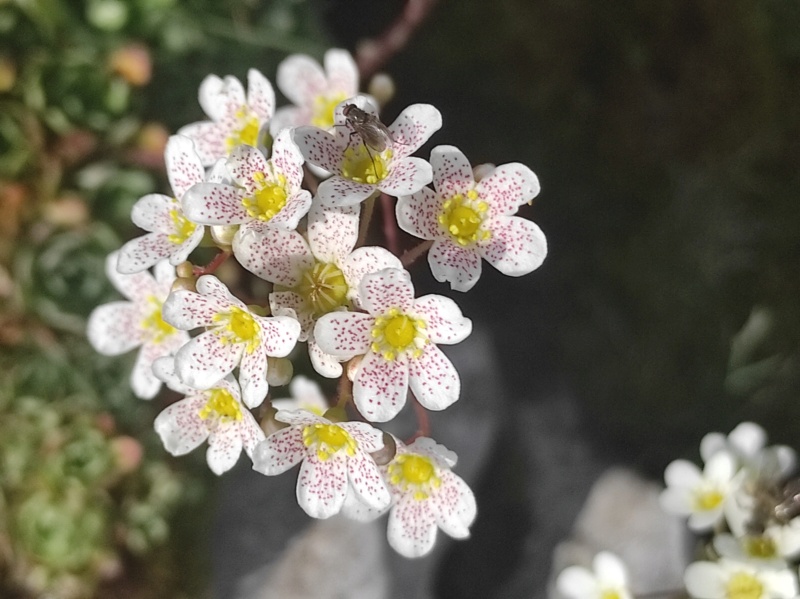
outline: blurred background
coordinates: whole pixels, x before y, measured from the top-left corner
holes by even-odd
[[[428,102],[442,110],[444,125],[421,155],[437,144],[455,144],[475,163],[523,162],[539,175],[543,193],[520,213],[536,221],[549,238],[549,256],[541,269],[521,279],[504,278],[487,266],[476,289],[455,299],[484,332],[463,358],[491,381],[468,426],[492,428],[472,478],[481,511],[470,541],[453,546],[437,558],[428,597],[538,596],[552,545],[571,526],[569,510],[544,535],[540,499],[568,492],[567,503],[579,505],[592,480],[581,455],[603,463],[621,463],[657,480],[670,459],[694,458],[701,435],[750,419],[764,425],[772,440],[797,447],[800,381],[800,8],[796,0],[676,0],[668,2],[565,0],[440,0],[406,45],[381,68],[393,77],[398,92],[383,113],[387,123],[409,103]],[[143,194],[167,190],[162,162],[165,139],[182,125],[205,118],[197,102],[197,85],[208,74],[244,76],[254,66],[274,82],[276,65],[291,52],[320,56],[328,46],[356,50],[363,41],[380,35],[401,13],[406,3],[396,0],[0,0],[0,597],[210,597],[217,500],[236,491],[208,474],[201,451],[177,461],[166,455],[152,431],[152,419],[169,400],[136,401],[127,383],[134,354],[115,360],[95,354],[84,338],[85,319],[94,307],[118,297],[103,275],[104,256],[138,233],[129,220],[131,205]],[[423,261],[412,272],[418,291],[456,295],[432,279]],[[583,447],[587,454],[545,454],[555,445]],[[217,582],[215,597],[233,597]]]

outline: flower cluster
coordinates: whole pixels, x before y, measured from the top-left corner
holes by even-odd
[[[795,451],[785,446],[767,446],[765,430],[753,423],[744,421],[727,436],[720,433],[707,434],[701,441],[700,453],[705,465],[702,470],[687,460],[677,460],[668,465],[665,474],[666,488],[660,497],[662,506],[666,511],[688,517],[688,525],[693,531],[713,533],[706,554],[717,559],[696,562],[689,565],[684,578],[688,594],[699,599],[789,599],[798,595],[797,561],[800,556],[800,512],[795,502],[797,494],[796,483],[787,482],[795,464]]]
[[[514,163],[486,170],[477,179],[467,158],[455,146],[435,146],[429,160],[413,155],[442,125],[442,114],[428,103],[409,106],[388,126],[382,123],[375,100],[359,94],[358,70],[347,51],[329,50],[322,66],[308,56],[289,56],[278,68],[277,85],[294,106],[277,107],[270,81],[254,68],[248,72],[246,89],[237,78],[209,76],[200,85],[199,102],[210,120],[185,125],[168,142],[165,158],[172,195],[149,194],[133,206],[132,221],[147,232],[108,258],[109,277],[129,301],[98,306],[89,320],[88,337],[100,353],[117,354],[142,346],[131,381],[138,397],[153,398],[163,382],[186,397],[167,407],[155,420],[155,428],[168,452],[181,456],[208,440],[207,465],[218,475],[234,467],[243,449],[257,471],[272,477],[298,465],[297,502],[310,516],[324,519],[340,512],[355,519],[371,519],[388,512],[388,540],[399,553],[413,558],[431,551],[439,528],[452,537],[466,538],[477,511],[472,491],[455,472],[456,455],[430,438],[425,410],[444,410],[460,398],[460,375],[439,346],[462,342],[473,328],[454,300],[438,295],[416,296],[408,266],[426,251],[434,278],[464,292],[478,283],[483,258],[505,275],[520,276],[539,267],[547,254],[545,237],[535,224],[514,214],[540,192],[537,178],[528,167]],[[298,343],[306,343],[313,369],[323,378],[339,378],[338,396],[329,404],[313,381],[297,376],[292,385],[293,400],[271,400],[270,386],[289,382],[287,362]],[[373,426],[393,419],[412,402],[420,425],[407,443]],[[229,256],[265,283],[255,286],[214,274]],[[379,199],[388,248],[367,245],[375,201]],[[400,230],[424,240],[401,258],[396,255]],[[198,246],[217,247],[217,256],[206,266],[189,262]]]

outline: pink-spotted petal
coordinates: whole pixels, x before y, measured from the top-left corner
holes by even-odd
[[[268,476],[277,475],[287,471],[305,458],[307,452],[302,437],[302,427],[294,426],[281,429],[272,434],[264,441],[258,444],[252,454],[253,464],[253,469]]]
[[[297,146],[306,161],[323,169],[330,172],[339,172],[344,149],[338,146],[333,135],[316,127],[302,126],[293,130],[292,139]]]
[[[478,194],[489,203],[490,216],[509,215],[516,213],[519,206],[532,200],[540,191],[538,179],[534,173],[527,167],[519,163],[511,163],[499,166],[477,184],[475,189]]]
[[[326,207],[349,206],[357,205],[368,198],[378,188],[374,185],[360,183],[335,175],[330,178],[322,182],[318,188],[316,197],[322,206]]]
[[[203,275],[196,281],[196,288],[199,293],[206,296],[210,296],[219,300],[221,304],[235,305],[245,310],[246,306],[242,301],[235,297],[223,283],[213,275]]]
[[[331,422],[323,417],[305,409],[301,408],[300,409],[286,410],[281,410],[276,413],[275,418],[278,421],[293,425],[304,425],[321,423],[324,424],[330,424]]]
[[[444,410],[458,400],[461,388],[459,375],[452,363],[436,345],[428,344],[419,358],[409,359],[408,364],[410,388],[421,405],[427,409],[437,411]]]
[[[169,324],[176,328],[187,331],[203,326],[213,325],[215,315],[227,309],[229,305],[214,297],[204,296],[188,290],[176,290],[169,295],[165,301],[162,310],[163,319]]]
[[[318,319],[314,329],[314,338],[322,351],[344,361],[367,352],[371,342],[370,332],[374,323],[374,317],[368,314],[349,312],[333,312],[322,316]]]
[[[175,456],[185,455],[203,443],[208,436],[208,430],[203,420],[199,417],[199,413],[205,404],[207,398],[203,395],[194,395],[179,401],[169,406],[158,415],[154,422],[154,428],[161,439],[166,451]]]
[[[153,372],[153,364],[157,359],[168,355],[190,339],[185,332],[179,332],[182,334],[172,336],[173,340],[171,344],[166,340],[159,342],[150,341],[143,343],[138,355],[131,373],[131,386],[135,395],[142,399],[152,399],[160,390],[162,382]],[[174,340],[181,342],[176,346]]]
[[[438,524],[445,533],[452,537],[461,539],[469,537],[469,527],[474,521],[477,510],[475,498],[472,491],[461,478],[450,471],[444,470],[439,473],[441,485],[438,493],[432,496],[431,500],[436,511]]]
[[[249,457],[253,456],[255,449],[266,437],[258,422],[249,411],[242,411],[243,419],[238,423],[239,435],[242,441],[243,448]]]
[[[347,459],[348,476],[351,487],[361,502],[376,510],[384,510],[391,502],[391,496],[378,467],[374,460],[367,453],[357,452],[356,455]]]
[[[175,226],[170,214],[173,209],[181,210],[180,205],[171,197],[161,194],[153,193],[155,194],[148,194],[138,199],[131,209],[131,219],[136,226],[147,231],[168,234],[173,233]]]
[[[359,295],[361,303],[365,310],[371,314],[378,315],[392,308],[396,308],[403,312],[410,311],[414,302],[414,290],[409,273],[402,269],[388,268],[377,272],[364,275],[359,286]]]
[[[301,325],[296,319],[286,316],[275,316],[271,317],[256,317],[261,327],[260,338],[260,342],[264,348],[267,355],[273,357],[285,357],[294,349],[301,330]]]
[[[174,355],[160,357],[154,361],[152,367],[153,374],[161,381],[167,385],[167,387],[176,392],[187,396],[200,394],[200,390],[198,390],[183,384],[175,371]]]
[[[428,262],[435,279],[440,282],[449,282],[452,290],[464,292],[469,291],[479,280],[482,270],[481,256],[474,248],[463,248],[446,239],[434,242],[428,253]]]
[[[300,282],[303,272],[313,266],[314,260],[306,242],[298,232],[279,229],[272,229],[260,232],[252,228],[244,228],[239,230],[233,240],[233,251],[242,266],[262,279],[288,287],[294,287]]]
[[[324,60],[325,71],[327,75],[327,84],[329,89],[341,92],[348,96],[352,96],[358,93],[359,78],[359,74],[357,66],[351,55],[348,51],[340,49],[330,49],[325,53]]]
[[[298,341],[306,341],[313,330],[315,322],[312,314],[304,298],[298,294],[292,291],[282,291],[270,293],[269,297],[271,313],[274,315],[288,315],[287,311],[291,311],[296,319],[301,323],[301,331]]]
[[[414,104],[404,109],[394,122],[388,127],[393,139],[393,151],[395,160],[410,155],[426,142],[432,134],[441,128],[442,124],[441,114],[434,106],[427,104]]]
[[[212,166],[218,159],[227,155],[226,138],[226,133],[222,127],[215,122],[209,121],[203,121],[190,124],[183,127],[178,130],[177,134],[190,138],[194,143],[195,150],[203,166]]]
[[[340,423],[340,427],[347,431],[357,443],[360,450],[367,453],[373,453],[383,449],[384,444],[382,431],[364,422],[352,421]]]
[[[459,307],[452,299],[438,295],[427,295],[416,299],[414,303],[414,312],[425,319],[427,326],[427,332],[430,340],[437,344],[454,344],[462,341],[472,332],[472,321],[468,318],[464,317]]]
[[[117,266],[118,271],[123,274],[132,274],[146,270],[161,260],[170,257],[177,247],[169,240],[168,235],[161,233],[149,233],[143,236],[133,239],[123,245],[119,252],[119,260]]]
[[[353,249],[357,241],[358,235],[360,206],[346,206],[325,208],[317,203],[313,203],[309,211],[308,226],[307,232],[310,250],[318,261],[341,265]]]
[[[413,195],[401,195],[398,199],[396,206],[396,216],[399,227],[411,235],[424,239],[435,239],[443,235],[442,228],[438,221],[439,215],[442,211],[442,203],[438,195],[428,187],[424,187]]]
[[[312,204],[312,198],[310,192],[304,189],[300,189],[288,198],[283,208],[267,223],[270,228],[278,228],[286,230],[292,230],[296,229],[300,221],[308,212]]]
[[[314,338],[308,338],[308,347],[309,355],[312,366],[317,373],[326,378],[337,378],[341,376],[343,371],[342,365],[332,356],[322,351],[316,342]]]
[[[240,105],[244,103],[244,92],[239,81],[230,76],[223,79],[215,75],[208,75],[200,84],[198,96],[199,103],[205,112],[212,120],[216,121],[220,120],[226,116],[230,109],[230,102],[232,100]]]
[[[393,549],[402,555],[410,558],[419,557],[428,553],[434,546],[437,533],[436,519],[428,500],[417,500],[410,494],[401,497],[390,512],[387,529],[387,538],[390,545]]]
[[[178,135],[173,135],[168,140],[165,151],[165,160],[167,172],[173,194],[177,198],[181,198],[188,189],[195,184],[201,182],[205,179],[205,170],[199,156],[195,150],[194,143],[190,138]]]
[[[119,257],[119,252],[113,252],[106,258],[105,265],[105,272],[106,276],[115,288],[125,297],[136,302],[140,303],[152,296],[158,297],[160,294],[160,289],[152,275],[146,271],[130,274],[123,274],[119,272],[117,268]]]
[[[283,130],[310,124],[312,118],[312,114],[310,110],[304,107],[286,106],[278,109],[269,123],[270,134],[275,137]]]
[[[402,269],[402,263],[396,256],[384,248],[368,246],[359,248],[350,254],[340,266],[348,285],[348,298],[360,307],[361,303],[358,293],[364,275],[377,272],[386,268]]]
[[[104,304],[94,309],[89,318],[87,326],[87,336],[90,343],[97,352],[104,355],[119,355],[127,352],[141,344],[144,338],[141,322],[143,316],[140,309],[130,302],[120,301]]]
[[[296,491],[298,503],[307,514],[315,518],[324,519],[337,514],[341,509],[348,488],[347,477],[346,460],[341,456],[336,455],[325,461],[319,460],[315,453],[310,453],[302,463],[297,483]]]
[[[169,261],[172,266],[176,266],[187,260],[192,251],[200,244],[204,236],[205,228],[199,224],[189,237],[173,251],[169,259]]]
[[[215,474],[220,475],[231,469],[236,463],[241,455],[242,447],[242,440],[238,433],[238,428],[232,422],[221,425],[210,434],[208,441],[209,444],[206,455],[207,462],[209,467]]]
[[[300,106],[312,104],[316,96],[324,92],[327,86],[325,74],[319,64],[307,55],[295,54],[289,56],[278,65],[276,77],[277,86],[290,102]]]
[[[242,399],[243,403],[249,408],[256,408],[262,403],[267,394],[269,387],[266,377],[267,373],[267,356],[262,345],[258,345],[252,352],[245,351],[242,356],[239,372],[239,381],[241,385]]]
[[[438,195],[442,197],[450,197],[456,194],[466,194],[475,184],[471,165],[465,155],[457,148],[453,146],[441,145],[432,149],[430,161],[433,171],[433,184]]]
[[[244,344],[227,342],[217,333],[213,331],[208,331],[194,338],[185,345],[176,353],[175,364],[176,370],[183,383],[197,389],[209,389],[215,385],[228,374],[239,364],[244,348]]]
[[[378,188],[385,193],[395,196],[409,195],[419,191],[432,181],[432,172],[431,165],[423,159],[415,157],[405,157],[392,162],[390,174],[378,184]]]
[[[266,121],[271,118],[275,110],[276,103],[274,90],[268,79],[259,71],[252,68],[248,70],[248,80],[247,103],[250,108],[255,112],[262,121]]]
[[[356,374],[353,387],[353,395],[355,404],[361,414],[368,420],[374,422],[385,422],[394,418],[406,403],[409,380],[409,367],[405,360],[387,360],[381,355],[370,351],[364,357]]]
[[[303,156],[298,148],[292,140],[291,130],[283,130],[276,138],[272,148],[272,155],[270,160],[276,172],[285,176],[288,189],[297,189],[302,185],[303,179],[303,172],[302,167],[304,160]]]
[[[545,236],[537,225],[531,221],[518,217],[498,217],[493,220],[492,227],[492,237],[487,245],[477,247],[483,258],[503,274],[516,277],[530,273],[542,264],[547,254],[547,244]]]
[[[253,176],[256,172],[267,173],[268,169],[267,165],[267,161],[261,151],[248,145],[239,145],[232,150],[227,162],[228,171],[236,184],[244,188],[242,195],[248,195],[254,193],[255,187]]]
[[[252,220],[242,202],[244,195],[243,189],[221,183],[205,182],[193,186],[183,197],[181,202],[185,216],[191,221],[199,224],[216,225],[226,225],[239,224]]]

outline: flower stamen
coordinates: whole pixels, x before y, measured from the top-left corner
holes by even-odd
[[[422,355],[424,347],[429,341],[426,330],[428,324],[423,320],[403,313],[395,307],[384,314],[376,318],[371,333],[373,340],[371,348],[374,353],[382,355],[386,360],[391,361],[408,353],[414,358],[418,358]]]
[[[341,170],[341,175],[346,178],[359,183],[370,184],[376,184],[384,179],[388,174],[392,156],[392,149],[387,149],[381,153],[369,150],[364,143],[349,147],[345,150]]]
[[[481,243],[490,239],[492,235],[491,231],[481,227],[489,207],[488,203],[480,198],[479,194],[473,189],[464,194],[458,193],[442,202],[442,210],[438,217],[438,222],[460,247],[465,247],[477,243]]]
[[[356,455],[357,443],[349,433],[343,428],[334,424],[315,423],[304,427],[302,432],[303,442],[306,447],[316,446],[316,450],[317,456],[320,461],[326,461],[339,452],[344,450],[348,457],[352,457]]]
[[[388,477],[391,484],[400,488],[404,492],[410,488],[414,490],[413,497],[417,500],[424,500],[428,498],[433,490],[440,488],[441,480],[436,474],[436,469],[430,458],[416,454],[400,454],[388,465]]]
[[[295,291],[304,298],[312,313],[315,318],[333,311],[346,303],[349,288],[343,273],[335,264],[317,262],[303,273],[300,283],[296,286]]]
[[[240,421],[243,417],[239,402],[233,397],[229,391],[220,388],[211,390],[207,396],[208,398],[205,404],[198,413],[201,420],[206,420],[213,418],[216,423],[228,423],[234,421]]]
[[[214,315],[213,320],[222,324],[216,330],[221,337],[223,344],[246,343],[246,351],[251,354],[259,344],[260,325],[249,312],[236,306],[232,306],[228,312],[221,312]]]

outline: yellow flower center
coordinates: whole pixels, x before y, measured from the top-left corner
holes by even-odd
[[[373,341],[371,345],[372,351],[377,354],[381,354],[386,360],[391,361],[408,352],[413,358],[421,357],[424,347],[428,342],[426,330],[428,325],[424,320],[412,317],[401,312],[396,308],[392,308],[386,313],[376,318],[371,333]]]
[[[600,599],[621,599],[620,593],[618,591],[611,589],[603,590],[600,595]]]
[[[305,299],[315,318],[330,312],[345,304],[347,300],[346,296],[349,289],[343,273],[335,264],[317,262],[303,273],[300,283],[296,286],[295,291]]]
[[[341,170],[342,176],[357,182],[367,184],[376,184],[388,175],[393,151],[389,148],[381,153],[369,149],[362,142],[360,145],[350,146],[345,150]]]
[[[277,182],[270,181],[263,172],[257,172],[252,175],[257,187],[253,196],[245,197],[242,202],[248,213],[252,217],[264,221],[269,221],[282,210],[286,203],[287,198],[286,183],[286,178],[281,173],[277,177]]]
[[[459,245],[463,247],[476,243],[484,242],[492,237],[491,231],[481,227],[488,209],[488,204],[480,198],[476,190],[471,190],[465,195],[459,193],[445,200],[442,205],[442,210],[438,217],[438,221],[442,227],[453,239]]]
[[[732,576],[727,585],[726,592],[727,599],[761,599],[763,592],[763,584],[751,574],[743,572],[738,572]]]
[[[214,315],[213,320],[221,325],[217,330],[221,337],[224,344],[231,343],[247,343],[246,351],[251,354],[258,345],[259,341],[260,325],[249,312],[239,307],[232,306],[229,312],[221,312]]]
[[[235,421],[240,421],[243,417],[239,402],[226,389],[212,389],[207,396],[208,398],[204,406],[200,409],[199,415],[201,419],[206,420],[213,417],[217,422],[224,423]]]
[[[311,124],[322,129],[329,130],[335,125],[334,114],[336,106],[349,97],[341,92],[328,95],[320,95],[315,97],[312,109],[312,117]]]
[[[764,536],[752,536],[744,538],[744,549],[749,556],[756,558],[765,559],[777,557],[777,548],[773,540]]]
[[[695,506],[698,511],[709,511],[719,507],[725,497],[718,489],[708,489],[699,491],[695,494],[694,501]]]
[[[354,456],[357,448],[357,443],[349,433],[343,428],[334,424],[329,424],[317,423],[312,425],[308,425],[304,427],[302,433],[303,441],[306,447],[315,446],[318,459],[321,461],[325,461],[343,449],[349,457]]]
[[[438,488],[441,484],[441,480],[436,474],[436,469],[430,458],[416,454],[398,454],[388,466],[388,477],[391,484],[399,487],[404,491],[412,488],[414,499],[419,500],[427,499],[433,489]]]
[[[171,219],[174,226],[174,232],[168,236],[168,240],[172,243],[176,245],[182,244],[193,234],[196,229],[197,225],[188,220],[178,209],[172,209],[169,213]]]
[[[148,296],[147,301],[150,308],[145,317],[141,323],[142,328],[152,335],[151,341],[159,343],[176,332],[176,329],[164,321],[162,315],[162,310],[163,302],[154,296]]]
[[[247,106],[243,106],[235,113],[236,124],[226,140],[227,151],[230,153],[236,146],[244,144],[254,147],[258,145],[260,128],[260,121],[257,114]]]

